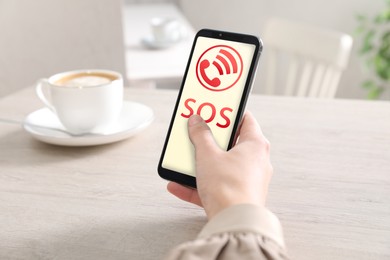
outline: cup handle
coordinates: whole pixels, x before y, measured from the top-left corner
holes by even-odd
[[[36,89],[36,93],[40,100],[50,109],[54,112],[55,111],[54,107],[51,103],[47,97],[47,93],[49,92],[48,86],[49,88],[49,84],[47,79],[41,79],[37,82]]]

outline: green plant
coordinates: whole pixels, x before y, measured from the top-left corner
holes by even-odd
[[[357,15],[356,18],[359,23],[356,32],[359,37],[361,37],[362,45],[359,51],[359,55],[363,60],[366,67],[371,73],[370,78],[364,81],[362,85],[368,92],[367,98],[371,99],[375,99],[381,96],[382,93],[390,88],[390,0],[385,0],[385,7],[375,16],[370,18],[364,15]]]

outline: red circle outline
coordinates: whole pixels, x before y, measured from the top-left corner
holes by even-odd
[[[205,50],[199,58],[196,65],[196,75],[199,82],[202,86],[209,90],[213,91],[217,91],[217,92],[226,90],[234,86],[238,81],[241,77],[243,70],[243,63],[242,58],[238,51],[233,48],[233,47],[226,45],[215,45]],[[199,76],[198,70],[199,64],[201,60],[205,53],[206,53],[210,50],[218,47],[225,47],[234,51],[238,56],[240,60],[240,71],[239,75],[235,81],[234,82],[234,83],[227,87],[222,89],[217,89],[211,88],[205,85],[201,80]]]

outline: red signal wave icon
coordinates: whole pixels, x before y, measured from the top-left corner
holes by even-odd
[[[220,49],[219,53],[221,53],[216,56],[216,58],[220,63],[217,62],[217,61],[213,61],[213,63],[212,63],[218,70],[220,75],[222,75],[225,73],[224,72],[220,64],[224,64],[223,65],[226,71],[226,74],[230,74],[231,72],[230,66],[228,62],[229,59],[232,69],[232,73],[237,73],[237,62],[231,53],[227,51],[224,49]],[[225,56],[221,56],[220,54],[224,55]],[[223,57],[227,57],[227,59]]]
[[[240,78],[242,73],[243,68],[241,55],[233,48],[229,46],[225,45],[216,45],[204,51],[198,60],[196,68],[196,74],[199,82],[207,89],[214,91],[223,91],[230,88],[236,84]]]

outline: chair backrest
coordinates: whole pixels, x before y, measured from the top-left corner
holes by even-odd
[[[39,79],[62,71],[95,68],[116,70],[125,75],[125,60],[122,24],[122,0],[85,0],[81,1],[71,0],[39,0],[29,1],[16,0],[12,1],[0,1],[0,96],[24,87],[33,85]]]
[[[282,94],[287,95],[332,98],[335,96],[343,70],[346,68],[353,42],[352,37],[346,34],[296,22],[289,21],[277,18],[272,18],[266,24],[263,36],[264,44],[264,51],[267,57],[266,71],[266,90],[268,94],[275,94],[278,85],[283,87]]]

